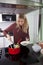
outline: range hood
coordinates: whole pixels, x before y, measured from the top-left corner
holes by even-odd
[[[41,3],[28,0],[1,0],[0,3],[0,13],[4,14],[3,13],[13,14],[26,13],[39,9],[41,7],[43,7],[43,3],[42,5]]]

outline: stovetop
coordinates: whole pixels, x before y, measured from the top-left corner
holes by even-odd
[[[12,55],[8,54],[7,48],[3,48],[1,49],[0,50],[0,65],[3,65],[1,64],[6,65],[6,64],[9,65],[37,65],[35,64],[39,65],[43,65],[41,64],[40,63],[40,59],[39,61],[38,57],[34,52],[29,54],[27,57],[28,58],[22,57],[19,56],[21,55]],[[43,62],[43,61],[42,60],[42,62]]]

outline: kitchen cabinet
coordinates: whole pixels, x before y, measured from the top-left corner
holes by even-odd
[[[8,39],[4,37],[0,37],[0,48],[8,47],[10,44],[14,44],[8,40]],[[11,37],[12,39],[13,42],[13,36]]]
[[[1,3],[2,1],[2,3],[6,1],[4,0],[0,0]]]
[[[6,38],[4,36],[4,47],[8,47],[10,44],[14,44]],[[12,40],[13,42],[13,36],[11,36]]]
[[[3,48],[4,46],[3,42],[4,38],[2,37],[0,37],[0,48]]]
[[[14,3],[12,4],[16,3],[16,0],[6,0],[5,3]]]

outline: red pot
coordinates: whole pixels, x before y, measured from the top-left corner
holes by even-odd
[[[8,48],[8,50],[9,54],[14,55],[15,53],[15,55],[20,53],[20,48]]]

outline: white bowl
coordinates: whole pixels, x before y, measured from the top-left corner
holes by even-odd
[[[28,41],[22,41],[20,44],[24,46],[26,46],[31,43]]]
[[[33,51],[37,53],[41,50],[41,48],[38,44],[34,44],[32,47]]]

